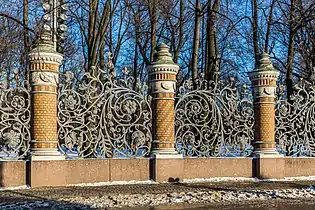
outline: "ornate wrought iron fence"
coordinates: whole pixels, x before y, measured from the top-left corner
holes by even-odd
[[[151,129],[152,113],[150,105],[151,100],[147,93],[147,89],[146,85],[141,84],[139,79],[135,82],[134,78],[128,75],[128,69],[123,70],[123,77],[119,78],[110,73],[111,64],[108,69],[104,70],[94,68],[84,74],[80,83],[76,84],[74,81],[74,75],[70,72],[66,72],[60,84],[59,93],[58,116],[59,128],[58,133],[59,137],[60,149],[68,155],[74,154],[79,157],[97,157],[101,158],[118,157],[125,157],[144,156],[150,153],[152,138]]]
[[[286,90],[284,86],[280,86],[279,91],[278,97],[276,103],[276,139],[278,146],[279,151],[284,154],[288,156],[315,156],[315,122],[314,118],[315,114],[315,89],[314,84],[301,79],[294,86],[294,90],[292,100],[292,102],[289,102],[286,97]]]
[[[197,86],[194,90],[191,80],[185,81],[182,87],[178,89],[177,100],[175,110],[176,147],[178,152],[182,153],[187,156],[246,156],[250,155],[252,151],[252,147],[250,142],[253,138],[254,134],[254,111],[250,93],[245,85],[238,89],[233,78],[226,82],[222,82],[217,85],[206,81],[202,78],[197,81]]]
[[[15,70],[14,75],[14,80],[11,85],[15,85],[13,87],[5,83],[6,79],[5,79],[0,75],[0,159],[8,159],[12,160],[17,159],[21,159],[25,158],[28,154],[29,150],[31,137],[30,134],[30,94],[28,90],[23,87],[23,84],[19,84],[19,72]]]

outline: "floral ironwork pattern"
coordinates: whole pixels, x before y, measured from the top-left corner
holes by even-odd
[[[30,132],[30,95],[29,91],[20,84],[19,85],[18,71],[14,71],[14,76],[15,80],[14,83],[15,87],[10,87],[1,80],[1,74],[0,77],[0,159],[21,159],[25,158],[28,154],[30,146],[31,135]]]
[[[141,84],[139,79],[136,80],[127,74],[129,73],[127,69],[123,69],[123,77],[116,77],[113,72],[112,62],[108,61],[106,70],[93,68],[88,72],[84,74],[80,83],[76,85],[73,73],[67,71],[62,80],[59,90],[58,118],[59,126],[58,130],[60,149],[68,155],[74,154],[80,157],[106,158],[115,157],[126,157],[143,156],[148,155],[151,147],[152,138],[151,129],[152,113],[150,105],[151,100],[147,93],[147,86]]]
[[[179,88],[175,110],[176,145],[177,151],[187,156],[200,156],[204,157],[215,156],[247,156],[251,154],[252,150],[251,141],[254,136],[254,111],[250,93],[245,85],[238,89],[232,77],[227,83],[222,82],[217,85],[200,78],[194,90],[191,80],[185,81],[182,87]]]
[[[278,150],[282,153],[288,156],[315,156],[315,128],[314,130],[315,123],[314,119],[315,107],[315,88],[313,84],[302,79],[300,79],[294,86],[291,102],[286,99],[286,89],[282,84],[279,88],[279,94],[276,103],[276,134],[275,134]]]

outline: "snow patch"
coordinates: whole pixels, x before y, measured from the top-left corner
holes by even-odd
[[[30,189],[30,186],[26,185],[22,185],[24,186],[10,187],[0,187],[0,191],[9,190],[21,190]]]
[[[68,186],[78,186],[82,187],[91,186],[98,186],[115,185],[125,185],[142,184],[157,184],[159,183],[151,180],[143,181],[138,181],[132,180],[130,181],[119,181],[105,182],[89,183],[85,183],[75,184],[65,185]]]
[[[236,181],[253,181],[253,182],[258,180],[257,178],[253,178],[237,177],[216,177],[214,178],[203,178],[187,179],[183,179],[183,183],[192,183],[213,182],[219,182]]]
[[[262,179],[254,178],[236,177],[223,177],[207,178],[203,178],[187,179],[183,179],[182,183],[193,183],[212,182],[229,182],[227,181],[234,182],[238,182],[250,181],[255,182],[274,181],[315,181],[315,176],[301,176],[299,177],[286,177],[283,179]]]
[[[268,179],[271,181],[313,181],[315,180],[315,176],[301,176],[297,177],[286,177],[283,179]]]

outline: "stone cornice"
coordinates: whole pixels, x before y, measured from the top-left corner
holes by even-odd
[[[277,80],[278,77],[280,73],[278,71],[274,70],[269,70],[271,71],[257,71],[249,72],[248,74],[250,78],[251,82],[252,81],[264,79],[273,79]]]
[[[44,62],[42,63],[49,62],[54,62],[60,64],[61,64],[63,57],[62,55],[58,53],[44,52],[34,52],[29,54],[29,60],[34,62]]]
[[[147,69],[149,74],[161,72],[162,73],[170,73],[177,74],[179,69],[179,66],[175,64],[154,64],[156,65],[151,65],[147,66]]]

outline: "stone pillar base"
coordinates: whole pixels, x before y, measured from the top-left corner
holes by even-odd
[[[276,149],[277,148],[255,148],[252,155],[254,157],[253,160],[253,176],[258,178],[261,179],[283,179],[285,175],[285,162],[284,155],[279,153]]]
[[[182,180],[184,175],[184,161],[183,154],[179,154],[178,153],[174,154],[151,154],[150,163],[150,179],[151,179],[157,182],[178,182]]]
[[[265,158],[262,157],[253,159],[253,176],[258,178],[259,179],[283,179],[285,176],[285,158],[281,157],[275,157],[265,156]]]
[[[154,148],[151,150],[151,154],[154,155],[163,155],[170,156],[174,156],[178,155],[178,152],[174,149],[176,148]]]
[[[164,154],[158,153],[160,154],[151,154],[151,159],[172,159],[183,158],[183,154],[177,154],[179,153],[173,154]]]
[[[276,149],[257,149],[257,148],[253,151],[252,156],[255,158],[283,158],[284,156],[284,155],[279,153]]]
[[[56,149],[43,149],[45,148],[38,149],[34,149],[36,148],[32,149],[31,160],[31,161],[35,161],[52,160],[65,160],[65,156]]]

